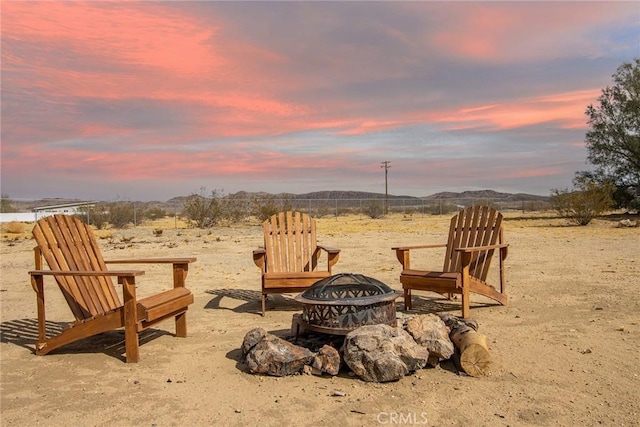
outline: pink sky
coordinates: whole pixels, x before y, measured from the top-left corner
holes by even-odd
[[[548,195],[550,189],[570,186],[574,172],[588,168],[583,140],[586,129],[585,108],[595,101],[619,65],[640,55],[640,9],[635,2],[322,2],[44,2],[2,1],[2,193],[15,198],[70,197],[106,200],[117,198],[165,200],[206,187],[210,189],[302,193],[324,190],[385,191],[380,162],[391,161],[390,193],[424,196],[435,192],[490,188],[495,190]]]

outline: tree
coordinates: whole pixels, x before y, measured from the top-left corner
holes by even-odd
[[[620,207],[640,208],[640,59],[636,58],[631,63],[622,63],[613,76],[614,86],[604,88],[596,106],[588,105],[586,112],[591,129],[586,134],[588,161],[596,167],[592,172],[576,172],[577,179],[602,182],[611,181],[617,187],[616,200]]]
[[[573,181],[575,189],[571,192],[567,190],[552,190],[550,201],[552,208],[557,211],[560,215],[569,219],[569,221],[578,225],[588,225],[594,217],[601,214],[611,208],[615,203],[612,197],[615,187],[611,182],[599,182],[582,177],[578,177]]]

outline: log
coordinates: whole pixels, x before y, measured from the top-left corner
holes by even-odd
[[[462,319],[452,315],[446,314],[440,317],[451,330],[450,337],[459,354],[460,367],[468,374],[472,376],[481,376],[487,374],[489,368],[491,363],[491,358],[488,349],[486,336],[477,332],[478,327],[477,323],[472,319]]]
[[[460,364],[463,370],[468,374],[472,376],[481,376],[487,373],[491,363],[491,358],[487,346],[487,341],[486,336],[481,334],[470,328],[459,328],[451,332],[451,338],[454,344],[458,348],[460,355]]]

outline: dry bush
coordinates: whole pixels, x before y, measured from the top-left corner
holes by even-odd
[[[103,240],[107,239],[111,239],[115,233],[111,230],[104,230],[98,229],[100,230],[94,230],[94,235],[99,239]]]
[[[26,227],[24,223],[14,221],[2,225],[2,230],[7,233],[14,234],[21,234],[25,232]]]

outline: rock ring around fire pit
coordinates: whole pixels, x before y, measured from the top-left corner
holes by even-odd
[[[322,333],[338,335],[345,335],[351,331],[365,325],[386,324],[396,327],[396,317],[395,300],[402,294],[395,291],[385,284],[376,279],[359,274],[345,273],[335,275],[322,279],[294,298],[303,305],[303,312],[299,319],[300,326],[304,329]]]

